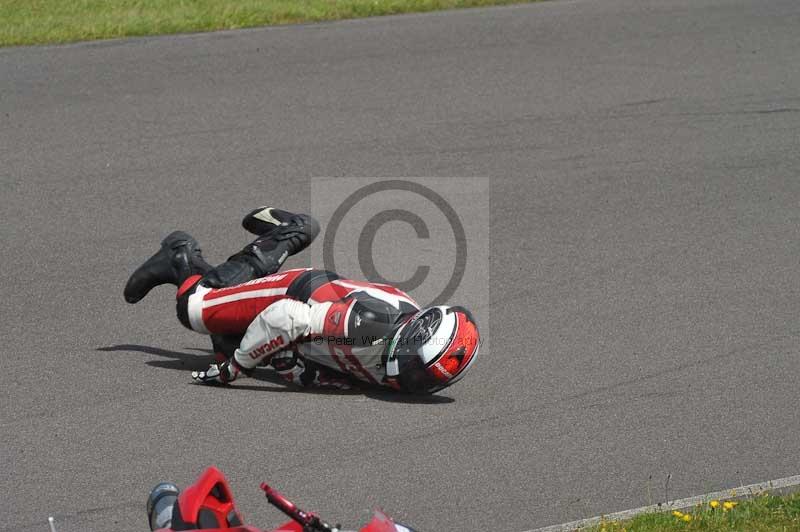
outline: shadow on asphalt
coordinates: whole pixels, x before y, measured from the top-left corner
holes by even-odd
[[[145,362],[148,366],[169,369],[181,370],[184,371],[203,370],[207,368],[209,364],[213,362],[213,352],[210,350],[195,348],[188,349],[209,355],[204,356],[193,353],[188,353],[169,350],[148,346],[133,344],[123,344],[97,348],[96,351],[109,352],[130,352],[135,351],[159,356],[170,360],[153,360]]]
[[[371,399],[396,403],[417,404],[445,404],[455,402],[451,397],[432,395],[414,395],[399,393],[387,388],[355,383],[352,389],[346,390],[307,388],[287,384],[280,376],[265,368],[258,368],[251,377],[255,380],[272,384],[278,386],[255,386],[237,383],[230,386],[219,386],[220,389],[231,391],[242,390],[323,395],[362,395]],[[156,347],[134,344],[120,344],[95,348],[101,352],[140,352],[165,358],[169,360],[152,360],[145,362],[147,366],[184,371],[197,371],[204,370],[214,361],[213,350],[200,348],[184,348],[195,353],[191,353],[169,350]]]

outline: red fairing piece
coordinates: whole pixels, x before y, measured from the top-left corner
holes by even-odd
[[[270,531],[259,529],[242,524],[240,515],[236,509],[232,494],[224,475],[216,468],[212,466],[205,470],[195,483],[184,490],[178,497],[172,515],[172,528],[159,528],[154,532],[175,532],[181,530],[204,530],[208,532],[346,532],[341,529],[327,524],[314,514],[300,509],[278,492],[265,483],[261,485],[268,501],[292,519],[278,528]],[[359,532],[415,532],[411,529],[396,523],[380,511],[376,511],[372,520]]]
[[[178,497],[178,516],[173,515],[173,527],[177,526],[176,517],[185,524],[192,525],[194,529],[201,529],[210,531],[247,532],[264,532],[259,529],[242,525],[241,517],[236,509],[232,494],[225,476],[215,466],[210,466],[201,475],[194,484],[185,489]],[[216,522],[217,528],[206,528],[212,521]],[[175,529],[160,529],[155,532],[173,532]]]
[[[414,531],[406,527],[400,527],[403,525],[396,525],[393,520],[378,510],[376,510],[372,520],[366,526],[362,528],[360,532],[412,532]]]

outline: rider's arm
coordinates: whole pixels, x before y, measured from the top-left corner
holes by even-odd
[[[195,381],[206,384],[228,383],[236,379],[241,374],[249,375],[261,361],[287,348],[297,339],[308,335],[321,333],[326,314],[332,304],[328,302],[311,305],[291,299],[283,299],[274,303],[261,312],[249,326],[232,358],[221,364],[214,364],[205,371],[193,372],[192,376]]]
[[[344,381],[325,368],[304,360],[290,347],[293,342],[315,336],[326,342],[336,339],[348,339],[350,344],[358,346],[371,344],[385,336],[398,316],[397,309],[382,301],[367,297],[342,301],[307,304],[293,299],[284,299],[270,305],[251,323],[232,359],[236,376],[240,372],[248,373],[266,359],[286,381],[306,386],[323,386],[344,387]]]
[[[324,327],[325,317],[332,304],[328,302],[309,305],[305,303],[291,299],[283,299],[274,303],[261,312],[249,326],[238,348],[234,354],[234,360],[242,368],[246,370],[254,368],[264,359],[288,347],[297,339],[305,336],[322,334]]]
[[[331,303],[329,302],[309,304],[286,298],[275,303],[263,311],[250,326],[234,356],[235,363],[246,373],[266,359],[268,359],[274,370],[287,382],[303,386],[334,388],[349,388],[348,379],[310,361],[306,361],[291,347],[291,343],[301,338],[312,336],[327,338],[344,336],[345,320],[353,306],[353,301]]]

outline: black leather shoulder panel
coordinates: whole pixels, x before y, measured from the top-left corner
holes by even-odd
[[[290,285],[287,290],[287,296],[300,301],[308,302],[313,292],[326,283],[336,280],[340,278],[339,274],[325,270],[309,270],[298,276]]]

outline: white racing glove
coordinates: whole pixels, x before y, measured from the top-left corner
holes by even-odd
[[[192,371],[192,377],[193,381],[198,384],[219,385],[227,384],[235,380],[243,372],[242,369],[236,361],[232,359],[230,360],[216,364],[211,364],[209,368],[205,371]]]

